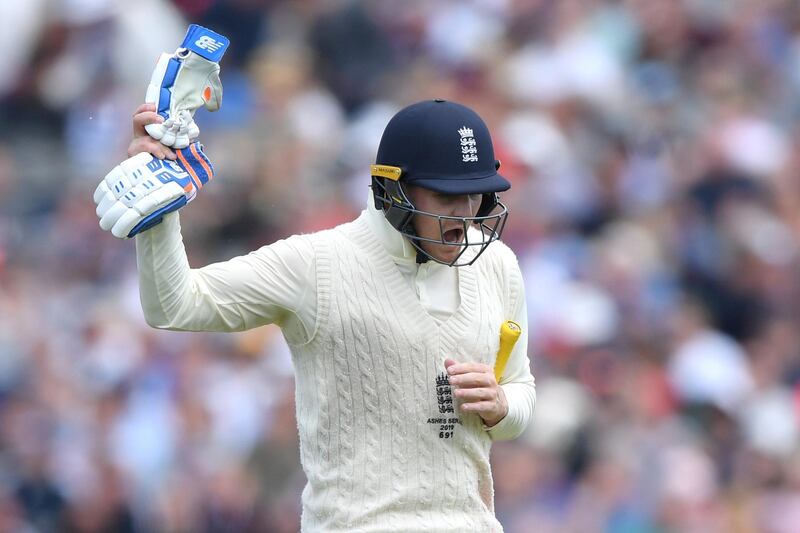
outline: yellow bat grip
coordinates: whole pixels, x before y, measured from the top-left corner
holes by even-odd
[[[502,324],[500,332],[500,340],[499,347],[496,359],[494,371],[497,382],[499,383],[504,371],[506,365],[514,346],[518,339],[522,331],[520,325],[513,321],[507,320]]]

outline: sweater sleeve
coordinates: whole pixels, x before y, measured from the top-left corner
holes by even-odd
[[[493,440],[509,440],[517,438],[525,429],[530,421],[534,409],[536,397],[535,381],[531,371],[530,361],[528,355],[528,331],[527,308],[522,277],[515,259],[510,275],[511,306],[513,310],[511,314],[513,320],[521,326],[522,332],[512,351],[500,382],[508,403],[508,413],[502,420],[493,426],[485,428]]]
[[[282,327],[288,339],[295,342],[305,342],[313,336],[316,319],[316,279],[314,250],[309,241],[299,235],[261,248],[249,254],[196,269],[190,269],[181,236],[178,212],[165,216],[163,223],[136,236],[137,263],[139,272],[141,302],[147,323],[155,328],[191,331],[240,331],[275,322]]]

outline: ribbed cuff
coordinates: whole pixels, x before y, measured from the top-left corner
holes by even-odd
[[[489,434],[492,440],[511,440],[516,438],[523,432],[527,425],[533,410],[533,404],[535,400],[531,401],[531,393],[528,389],[529,385],[524,383],[510,383],[502,386],[504,392],[508,403],[508,412],[505,417],[492,427],[483,426],[484,430]]]

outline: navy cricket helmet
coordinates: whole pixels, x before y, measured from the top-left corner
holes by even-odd
[[[381,138],[375,164],[371,166],[373,198],[377,209],[382,210],[393,227],[406,237],[416,249],[418,263],[430,259],[451,266],[465,266],[473,263],[491,242],[500,239],[508,214],[507,208],[500,201],[496,193],[510,189],[510,183],[497,172],[501,163],[495,159],[492,141],[486,124],[474,111],[458,103],[438,99],[424,101],[402,108],[389,122]],[[403,185],[414,185],[446,195],[483,195],[476,216],[464,217],[446,216],[417,210],[405,192]],[[412,222],[417,215],[438,218],[440,236],[438,240],[422,238],[415,233]],[[461,247],[461,251],[452,262],[444,262],[430,256],[421,248],[421,242]],[[454,220],[463,224],[462,242],[449,242],[444,237],[444,222]],[[477,250],[475,254],[469,254],[460,260],[469,249]],[[468,231],[472,227],[479,231]]]

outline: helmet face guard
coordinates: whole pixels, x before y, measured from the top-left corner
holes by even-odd
[[[385,217],[395,229],[408,239],[417,252],[417,262],[423,262],[429,259],[441,264],[458,267],[472,265],[493,241],[500,240],[508,215],[508,210],[494,192],[482,194],[481,204],[475,216],[463,217],[440,215],[419,210],[411,202],[398,179],[380,177],[373,174],[372,181],[372,189],[376,209],[383,210]],[[424,238],[417,235],[412,223],[415,217],[431,217],[439,223],[439,239]],[[422,243],[450,246],[461,250],[452,261],[444,261],[432,256],[422,248]],[[444,239],[445,221],[457,221],[463,226],[463,242],[449,242]],[[467,231],[474,226],[478,231]]]

